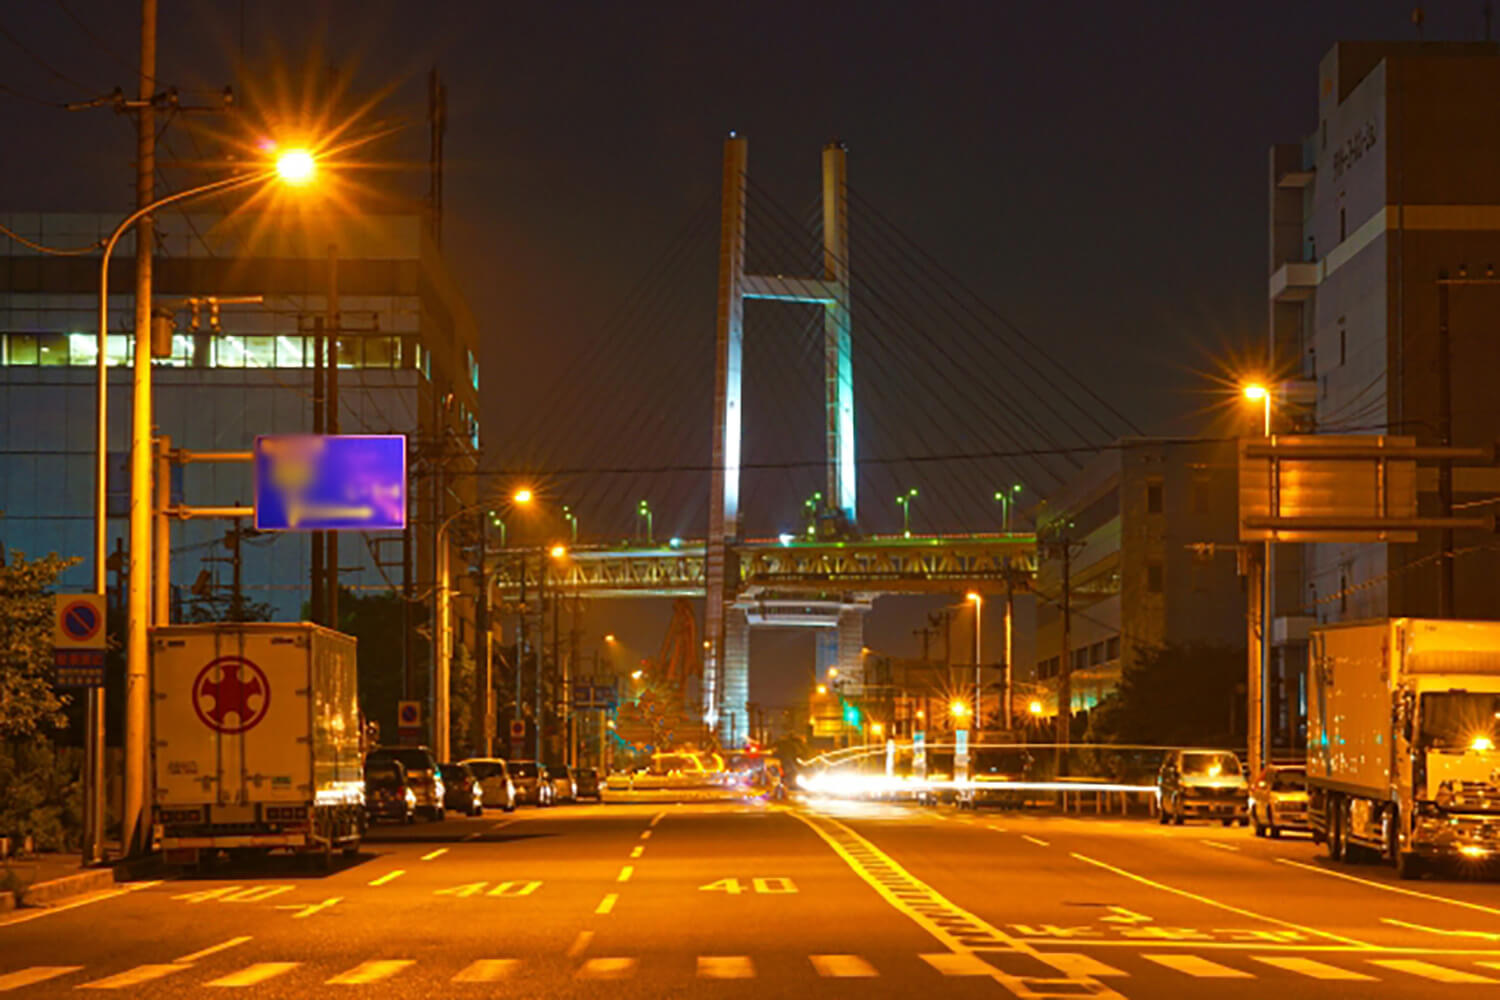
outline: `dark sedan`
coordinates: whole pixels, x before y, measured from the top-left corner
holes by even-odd
[[[444,789],[445,809],[455,810],[471,816],[483,815],[482,789],[480,783],[469,767],[462,763],[449,762],[440,765],[439,770]]]
[[[603,786],[596,769],[588,767],[574,769],[573,774],[576,787],[576,798],[580,800],[588,798],[602,803],[602,794]]]

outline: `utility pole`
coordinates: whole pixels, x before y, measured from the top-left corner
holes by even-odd
[[[1014,598],[1012,570],[1008,559],[1006,565],[1006,582],[1004,628],[1004,664],[1002,688],[1003,700],[1002,717],[1006,731],[1013,731],[1013,640]]]
[[[1065,774],[1067,761],[1061,750],[1071,742],[1071,673],[1072,667],[1071,644],[1071,541],[1065,532],[1060,541],[1062,568],[1061,599],[1062,631],[1057,714],[1057,730],[1055,740],[1060,746],[1058,768],[1058,775]]]
[[[493,756],[493,732],[492,723],[493,677],[490,635],[490,615],[489,576],[487,564],[487,530],[489,511],[481,508],[476,514],[477,540],[477,557],[475,617],[476,635],[476,666],[474,712],[472,740],[478,756]]]
[[[323,435],[325,431],[325,385],[324,366],[326,342],[324,317],[313,317],[313,375],[312,418],[314,435]],[[326,590],[324,567],[326,548],[323,531],[313,531],[311,535],[310,617],[315,624],[327,625],[325,610]]]
[[[327,409],[325,421],[328,435],[339,434],[339,380],[338,376],[339,338],[341,334],[341,318],[338,282],[338,255],[336,246],[331,244],[328,248],[326,301],[324,329],[328,338]],[[328,595],[325,604],[328,627],[335,629],[340,627],[339,612],[339,532],[329,530],[326,534],[327,551],[325,568]]]
[[[1440,270],[1438,284],[1437,372],[1438,376],[1438,431],[1440,446],[1452,447],[1452,371],[1450,315],[1450,287],[1447,270]],[[1452,528],[1444,528],[1440,534],[1438,597],[1440,619],[1455,617],[1454,536]],[[1451,518],[1453,510],[1453,486],[1452,461],[1444,459],[1438,465],[1438,487],[1441,518]]]
[[[149,846],[148,790],[149,732],[149,615],[151,552],[151,520],[149,516],[151,477],[151,340],[154,222],[148,213],[135,224],[136,260],[130,495],[129,597],[126,623],[125,774],[121,834],[122,849],[126,855],[141,855]],[[155,149],[156,125],[152,100],[156,83],[157,0],[141,0],[140,51],[138,84],[136,184],[137,208],[144,208],[154,200]]]
[[[544,709],[543,686],[543,670],[546,648],[545,624],[546,620],[546,588],[547,558],[544,552],[539,558],[538,607],[538,654],[535,661],[535,699],[534,703],[535,719],[534,749],[536,762],[540,765],[543,760],[543,727]]]
[[[519,587],[517,644],[514,685],[514,702],[513,719],[524,720],[523,707],[525,703],[523,690],[524,680],[524,669],[527,652],[527,610],[526,561],[524,552],[519,555]],[[516,742],[513,738],[511,754],[515,754],[514,746]]]

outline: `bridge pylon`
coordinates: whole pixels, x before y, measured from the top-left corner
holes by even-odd
[[[709,527],[705,556],[705,645],[703,692],[704,719],[726,747],[741,744],[748,734],[749,613],[736,603],[738,574],[733,547],[742,539],[739,506],[743,406],[742,401],[744,300],[754,299],[822,305],[824,312],[824,351],[826,483],[818,524],[832,522],[840,535],[857,535],[855,438],[848,254],[847,152],[841,143],[828,144],[822,152],[824,274],[816,278],[746,275],[745,268],[748,140],[731,132],[724,146],[718,286],[713,440]],[[864,613],[852,604],[836,623],[840,668],[857,668]]]

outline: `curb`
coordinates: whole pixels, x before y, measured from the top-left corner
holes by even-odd
[[[44,906],[63,898],[110,888],[115,884],[115,872],[108,868],[89,870],[63,877],[35,883],[24,890],[21,903],[27,907]],[[0,910],[5,907],[0,902]]]

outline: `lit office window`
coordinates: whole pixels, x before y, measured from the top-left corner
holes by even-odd
[[[132,338],[124,334],[108,334],[106,338],[106,361],[109,366],[125,366],[131,363]]]
[[[276,367],[276,338],[268,336],[250,336],[244,338],[245,362],[245,367],[256,368],[271,368]]]
[[[67,336],[62,334],[38,334],[37,338],[38,350],[38,363],[43,366],[64,366],[68,364],[69,353]]]
[[[6,337],[7,344],[6,363],[10,365],[38,365],[38,350],[37,337],[33,334],[20,334],[12,333]]]
[[[226,368],[244,368],[246,363],[246,351],[245,340],[244,336],[226,335],[213,338],[213,367]]]
[[[283,336],[276,337],[276,365],[280,368],[301,368],[310,363],[310,356],[305,350],[305,340],[300,336]]]
[[[387,336],[369,336],[364,339],[364,365],[368,368],[381,368],[386,369],[395,367],[396,361],[396,338]]]
[[[361,340],[357,338],[339,338],[337,342],[338,360],[338,368],[356,368],[363,367],[362,361]]]

